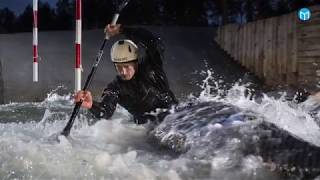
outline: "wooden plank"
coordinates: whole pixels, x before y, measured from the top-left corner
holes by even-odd
[[[275,47],[275,59],[277,70],[277,74],[281,74],[281,48],[280,50],[281,44],[281,20],[279,16],[277,19],[276,27],[277,26],[276,32]]]
[[[287,63],[287,83],[290,85],[295,85],[297,82],[297,77],[295,72],[292,72],[292,68],[294,61],[296,54],[294,54],[294,47],[293,49],[294,43],[294,35],[295,31],[294,26],[294,17],[293,13],[291,13],[287,16],[288,28],[288,35],[287,52],[287,58],[288,56]]]
[[[280,19],[281,18],[276,17],[274,19],[273,17],[272,24],[273,24],[272,27],[272,47],[271,62],[272,74],[274,79],[279,79],[280,73],[279,74],[280,68],[280,59],[278,55],[279,55],[279,39],[281,34],[279,33]]]
[[[253,37],[252,33],[253,35],[252,30],[253,32],[252,24],[254,23],[250,22],[248,28],[249,28],[248,31],[249,38],[248,47],[248,68],[251,72],[252,68],[251,70],[252,63],[252,59],[251,55],[252,51],[252,43],[254,35]]]
[[[247,37],[247,23],[246,25],[245,23],[243,32],[244,34],[243,49],[243,61],[242,65],[246,67],[246,51]]]
[[[279,78],[284,74],[286,74],[287,70],[286,71],[287,63],[286,55],[287,53],[287,45],[286,40],[287,42],[287,36],[288,32],[286,32],[286,28],[287,24],[286,21],[286,17],[287,16],[283,15],[279,17],[278,18],[278,22],[279,26],[277,30],[278,36],[278,43],[276,48],[278,49],[277,61],[278,70],[278,74]],[[282,81],[281,83],[283,83]]]
[[[297,25],[298,27],[307,26],[311,26],[320,24],[320,18],[311,18],[311,19],[307,21],[303,21],[303,22],[299,20],[297,21]]]
[[[312,12],[311,20],[307,22],[305,22],[297,21],[298,51],[297,55],[299,64],[298,65],[299,79],[299,83],[309,83],[316,82],[319,80],[315,80],[316,74],[317,69],[319,69],[318,62],[317,62],[320,58],[320,54],[318,49],[320,42],[318,38],[319,38],[320,34],[320,16],[315,18],[314,14],[315,15],[320,14],[318,13],[312,13],[315,11],[311,10]]]
[[[251,39],[250,28],[250,24],[252,23],[248,23],[247,25],[247,29],[246,33],[247,33],[246,50],[246,66],[249,71],[250,69],[250,56],[249,58],[250,54],[250,45]]]
[[[305,34],[315,31],[319,31],[320,27],[320,24],[314,24],[316,25],[308,26],[299,26],[297,30],[299,31],[297,32],[307,33]]]
[[[251,70],[250,69],[250,48],[251,36],[251,32],[250,32],[251,30],[250,25],[251,27],[251,23],[248,23],[247,26],[247,30],[246,34],[247,32],[247,36],[246,51],[246,65],[247,69]]]
[[[251,30],[252,32],[251,25],[253,23],[249,22],[247,26],[248,26],[248,30],[247,32],[248,36],[247,47],[246,51],[247,57],[246,56],[247,63],[246,65],[248,70],[250,71],[251,58],[250,55],[251,50],[250,48],[252,39],[252,35]]]
[[[234,53],[235,39],[236,25],[237,24],[233,24],[232,27],[230,34],[231,38],[231,43],[230,41],[231,46],[230,49],[231,47],[230,52],[231,56],[234,60],[235,55],[234,57]]]
[[[319,50],[320,52],[320,37],[316,38],[311,38],[299,39],[298,41],[300,46],[299,49],[300,51],[307,50]]]
[[[302,63],[303,62],[299,63],[299,75],[306,74],[311,74],[315,73],[319,76],[320,74],[317,73],[318,72],[320,73],[320,63],[310,63],[304,62]]]
[[[298,83],[300,85],[306,85],[310,87],[310,86],[318,84],[320,80],[320,78],[316,76],[312,75],[302,75],[304,76],[299,76]]]
[[[241,35],[241,25],[238,26],[237,39],[237,46],[236,44],[237,52],[236,59],[239,64],[240,61],[240,51],[239,47],[240,49]]]
[[[227,53],[228,51],[228,47],[229,43],[228,38],[229,38],[229,34],[228,29],[229,31],[229,25],[227,25],[229,24],[225,25],[225,33],[224,42],[225,46],[224,44],[224,49]]]
[[[231,23],[229,26],[228,32],[229,36],[228,41],[228,51],[230,56],[232,57],[232,45],[233,41],[232,43],[233,39],[233,33],[232,35],[233,28],[232,30],[233,26]]]
[[[256,36],[257,26],[257,22],[254,22],[252,26],[253,26],[252,29],[253,27],[252,38],[253,36],[252,44],[251,55],[252,61],[251,66],[252,72],[254,72],[255,66],[255,61],[256,63],[255,58],[256,42],[256,38],[255,34]]]
[[[302,63],[311,63],[320,64],[320,57],[302,57],[300,58],[299,59],[299,64]]]
[[[238,63],[239,61],[239,49],[240,35],[240,24],[237,28],[236,39],[236,48],[235,46],[236,50],[235,59]]]
[[[237,62],[240,62],[240,49],[241,35],[241,25],[238,26],[237,39],[237,43],[236,47],[237,49],[237,53],[236,58]]]
[[[256,73],[258,77],[263,78],[263,74],[262,70],[263,64],[263,42],[264,26],[264,22],[263,20],[259,20],[257,23],[256,40],[255,38],[256,43],[256,47],[255,60],[256,60],[255,67],[255,73]]]
[[[233,52],[234,38],[234,27],[235,29],[234,24],[232,24],[231,26],[230,24],[229,35],[229,42],[230,40],[229,44],[229,48],[230,56],[233,57]]]
[[[251,22],[249,25],[250,43],[249,41],[249,53],[248,51],[249,55],[248,53],[249,58],[248,61],[249,59],[249,64],[248,66],[250,71],[253,72],[253,67],[252,69],[253,64],[253,60],[252,55],[253,51],[254,47],[253,49],[254,37],[254,22]]]
[[[284,41],[283,28],[283,23],[282,16],[280,16],[279,19],[278,37],[278,59],[277,59],[279,63],[278,62],[279,66],[279,74],[283,74],[283,69],[284,71],[283,65],[284,67],[283,62],[283,53],[284,55],[283,48]]]
[[[233,37],[233,32],[232,34],[234,26],[231,24],[229,26],[229,32],[228,30],[229,36],[229,40],[228,38],[229,42],[229,48],[228,46],[230,56],[232,57],[232,51]]]
[[[233,51],[232,49],[233,54],[233,58],[236,59],[237,55],[237,48],[238,38],[237,40],[238,36],[238,31],[239,25],[237,24],[236,23],[234,29],[233,34],[234,38],[233,43]]]
[[[264,40],[265,36],[264,37],[265,33],[265,25],[266,21],[262,19],[260,29],[261,30],[260,35],[261,40],[259,44],[260,44],[259,50],[260,48],[259,57],[260,61],[261,61],[259,66],[259,70],[261,75],[261,77],[265,77],[264,74],[264,69],[265,53],[265,48],[264,44],[265,38]]]
[[[245,51],[245,66],[248,70],[249,68],[249,57],[248,59],[249,53],[249,49],[250,39],[250,35],[249,30],[250,32],[249,23],[247,23],[246,26],[246,30],[245,34],[246,32],[246,36]]]
[[[245,26],[241,25],[240,30],[240,35],[239,50],[239,62],[242,66],[243,62],[243,49],[244,35],[243,33],[244,27]]]
[[[225,25],[224,38],[224,49],[227,53],[228,51],[228,34],[229,36],[228,31],[228,25]]]
[[[222,26],[222,30],[221,33],[222,31],[221,36],[222,36],[221,41],[221,48],[224,49],[225,49],[225,45],[224,47],[225,43],[224,44],[225,40],[225,33],[226,27],[224,26]]]
[[[319,78],[318,78],[313,75],[301,75],[303,76],[299,76],[298,81],[299,84],[309,85],[311,84],[315,84],[319,82]]]
[[[268,67],[269,78],[277,83],[278,83],[279,77],[277,74],[276,62],[274,59],[274,47],[275,43],[274,36],[274,26],[276,25],[277,19],[278,18],[271,18],[269,19],[268,32],[268,39],[267,56],[268,60],[269,68]]]
[[[224,48],[228,53],[228,44],[229,46],[228,41],[229,43],[228,39],[229,35],[228,30],[228,25],[226,25],[225,28],[225,38],[224,42],[225,44],[225,48]]]
[[[226,52],[230,54],[230,37],[231,39],[230,34],[230,30],[231,26],[230,25],[226,25],[226,46],[225,50],[228,51]]]
[[[247,28],[246,23],[243,27],[243,44],[242,53],[243,51],[242,58],[242,65],[245,66],[246,52],[246,48],[247,36],[246,32]]]
[[[291,14],[290,14],[286,16],[287,26],[287,45],[286,49],[287,49],[286,53],[287,59],[287,66],[286,73],[290,73],[290,69],[292,65],[291,66],[292,53],[291,55],[292,51],[293,33],[292,24],[293,22],[291,20]]]
[[[277,34],[278,32],[277,45],[277,63],[278,69],[279,74],[282,74],[283,66],[282,60],[283,50],[282,48],[283,44],[283,33],[282,29],[283,29],[282,19],[280,16],[278,19],[277,27],[278,25],[278,30]]]
[[[273,19],[272,26],[272,56],[271,58],[273,70],[273,76],[276,77],[277,81],[277,84],[280,79],[281,74],[280,70],[281,66],[281,53],[280,46],[281,29],[280,31],[281,25],[280,27],[281,23],[280,17],[276,17]]]
[[[246,66],[249,71],[250,69],[250,50],[251,52],[250,45],[252,40],[251,27],[251,22],[247,24],[247,37],[246,52]]]
[[[254,48],[255,38],[254,34],[255,28],[254,29],[255,22],[251,22],[250,27],[250,34],[251,38],[250,43],[249,56],[250,60],[249,58],[250,61],[249,66],[251,72],[254,72],[254,56],[253,58],[254,52]]]
[[[261,22],[257,21],[255,24],[256,28],[255,26],[255,31],[254,36],[255,36],[254,40],[255,38],[254,43],[255,44],[254,51],[254,56],[253,54],[254,60],[254,72],[256,76],[260,77],[259,74],[258,68],[259,58],[259,44],[258,46],[259,41],[258,43],[259,37],[259,23]]]
[[[241,54],[241,65],[244,66],[244,56],[245,42],[245,25],[242,25],[241,34],[242,38],[241,36],[241,48],[240,46]]]
[[[230,56],[231,54],[231,49],[232,37],[231,33],[232,29],[232,25],[230,23],[228,26],[228,30],[227,32],[228,36],[227,39],[227,51],[229,54]]]
[[[288,15],[285,15],[281,17],[282,23],[281,21],[282,25],[282,30],[283,40],[282,53],[283,51],[282,56],[282,64],[283,64],[282,68],[281,72],[282,70],[282,77],[285,78],[285,76],[287,72],[287,68],[288,58],[287,54],[288,48],[287,50],[288,38]],[[286,79],[281,79],[283,80],[282,81],[286,82]]]
[[[235,44],[234,49],[234,60],[236,60],[237,62],[238,58],[238,50],[239,36],[239,25],[237,25],[236,28],[234,36],[235,36],[235,39],[234,46]]]
[[[232,34],[232,38],[231,51],[231,55],[234,60],[235,58],[235,50],[236,40],[236,36],[237,28],[235,23],[233,26],[232,32],[231,36]]]
[[[243,62],[242,60],[242,65],[246,67],[246,51],[247,37],[247,24],[244,25],[243,34],[244,38],[243,41],[244,39],[243,44],[243,56],[242,54],[243,57],[242,58]]]
[[[269,56],[269,52],[268,48],[270,48],[269,44],[268,40],[269,42],[269,35],[270,23],[270,19],[266,19],[265,24],[264,42],[264,63],[263,68],[264,76],[268,81],[269,77],[269,66],[270,64],[269,59],[270,61]]]
[[[245,30],[244,34],[245,32],[245,37],[244,44],[245,42],[244,49],[244,65],[247,69],[248,67],[248,44],[249,40],[248,42],[249,36],[249,28],[247,23],[245,29]]]
[[[241,33],[241,27],[243,26],[239,25],[238,36],[238,41],[237,45],[238,43],[237,54],[237,58],[238,62],[240,62],[241,56],[241,48],[242,44]]]
[[[310,85],[314,84],[314,85],[319,83],[320,79],[319,77],[312,75],[301,75],[303,76],[299,76],[299,85],[302,84],[307,85],[311,86]]]
[[[295,18],[296,14],[295,13],[291,13],[291,18],[293,23],[292,26],[293,34],[292,51],[291,50],[292,55],[292,59],[291,68],[290,67],[292,73],[293,72],[297,72],[297,68],[298,56],[297,52],[298,50],[297,30],[297,19]]]
[[[225,38],[224,36],[224,50],[228,52],[228,34],[229,36],[228,31],[228,25],[225,25],[225,29],[224,34]]]
[[[302,61],[298,63],[300,69],[301,68],[305,68],[307,70],[318,70],[320,66],[320,63],[317,63],[309,61]]]
[[[316,57],[320,56],[320,51],[318,50],[304,50],[302,51],[298,51],[298,57]]]
[[[320,25],[312,25],[314,26],[301,27],[297,29],[298,37],[300,39],[307,38],[311,38],[320,37]]]
[[[252,63],[252,67],[251,65],[252,72],[256,74],[257,76],[256,72],[256,68],[255,70],[256,65],[255,65],[257,61],[256,58],[257,50],[256,46],[257,48],[256,40],[258,37],[256,36],[257,32],[257,26],[258,22],[254,22],[253,25],[253,30],[252,37],[253,35],[252,47],[251,51]]]

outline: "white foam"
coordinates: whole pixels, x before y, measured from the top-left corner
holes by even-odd
[[[104,179],[166,179],[179,180],[188,177],[200,177],[195,170],[198,166],[191,164],[199,161],[188,156],[183,156],[173,159],[169,156],[156,153],[157,149],[147,142],[147,129],[143,126],[139,126],[128,122],[131,117],[123,108],[119,107],[111,120],[101,120],[91,127],[86,123],[87,117],[81,116],[77,118],[69,139],[60,136],[60,143],[48,143],[45,138],[62,130],[69,118],[73,105],[71,95],[61,96],[52,92],[43,103],[15,103],[0,106],[0,112],[15,111],[17,107],[38,107],[46,109],[38,120],[26,118],[26,123],[0,123],[0,176],[9,179]],[[244,95],[245,87],[236,85],[229,92],[226,99],[219,95],[219,82],[207,78],[204,82],[204,88],[209,88],[200,95],[199,101],[219,101],[232,104],[246,110],[262,114],[267,120],[314,144],[319,144],[319,128],[309,115],[306,109],[299,106],[291,106],[288,102],[271,98],[267,96],[259,103],[249,99]],[[235,159],[232,154],[232,150],[239,142],[234,139],[214,157],[202,160],[212,166],[208,178],[221,177],[215,173],[225,168],[230,177],[236,177],[237,172],[228,171]],[[253,172],[261,166],[259,159],[255,156],[242,159],[240,171],[247,173]],[[221,124],[213,124],[212,128],[221,128]],[[63,108],[63,112],[57,111]],[[213,77],[213,72],[209,75]],[[38,123],[29,121],[37,121]]]

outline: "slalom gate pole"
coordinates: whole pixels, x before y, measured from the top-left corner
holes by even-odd
[[[82,13],[82,0],[76,0],[76,14],[75,18],[76,24],[76,29],[75,48],[75,88],[75,92],[81,90],[81,78],[82,64],[81,59],[82,55],[81,50],[82,32],[82,19],[81,21]]]
[[[33,0],[33,82],[38,82],[38,48],[38,0]]]

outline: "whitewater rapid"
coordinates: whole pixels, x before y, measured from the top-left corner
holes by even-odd
[[[77,118],[69,138],[60,137],[60,142],[52,142],[48,140],[51,135],[61,131],[69,119],[73,106],[72,96],[50,93],[43,102],[35,103],[12,103],[0,106],[0,179],[126,179],[139,180],[146,179],[150,180],[215,179],[280,179],[279,175],[266,167],[261,157],[252,155],[244,156],[237,152],[237,148],[241,141],[236,138],[229,139],[222,145],[215,149],[213,154],[208,154],[209,144],[198,144],[189,151],[181,154],[161,146],[150,137],[149,131],[150,125],[135,125],[130,114],[119,106],[111,120],[100,120],[90,127],[87,122],[92,120],[86,110],[81,110],[81,115]],[[263,120],[273,123],[300,138],[315,145],[320,146],[320,133],[317,120],[320,114],[310,115],[310,111],[316,107],[317,103],[313,100],[309,100],[301,104],[296,104],[283,98],[277,99],[266,95],[257,101],[245,95],[246,86],[235,84],[230,90],[222,92],[218,81],[214,80],[211,72],[207,70],[208,77],[201,83],[203,90],[200,95],[190,95],[189,99],[183,100],[181,104],[192,102],[219,102],[235,106],[242,112],[249,112],[255,114],[258,120]],[[196,135],[189,134],[187,141],[196,144]],[[207,133],[213,132],[221,126],[217,125],[206,129]]]

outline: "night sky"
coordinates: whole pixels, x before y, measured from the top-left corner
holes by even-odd
[[[0,0],[0,9],[8,7],[6,8],[8,8],[13,11],[17,14],[19,14],[23,12],[25,8],[28,4],[32,4],[33,2],[33,0]],[[40,0],[43,2],[49,2],[49,4],[54,8],[57,1],[58,0]]]

